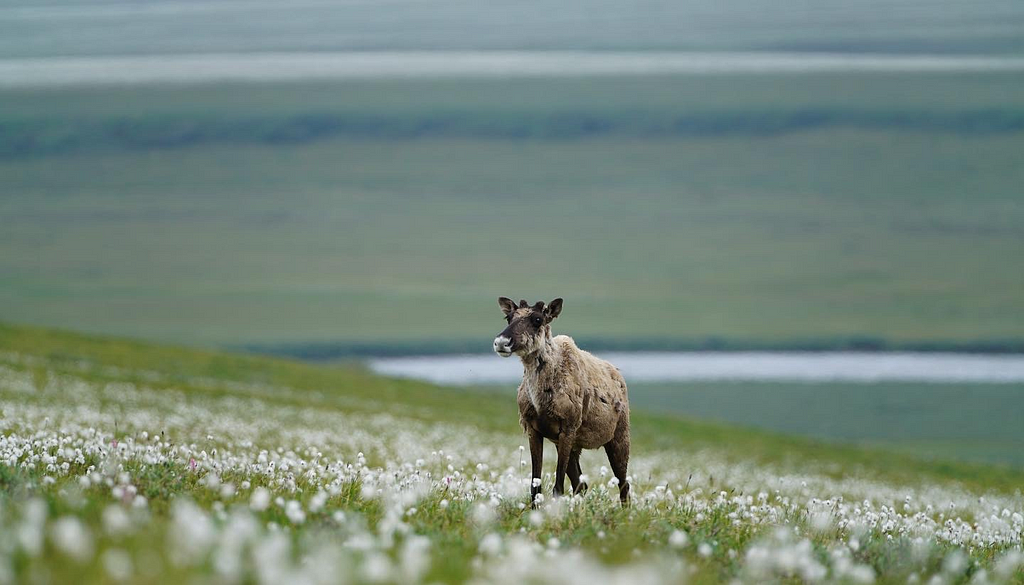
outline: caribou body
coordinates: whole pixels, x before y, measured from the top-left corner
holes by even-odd
[[[587,489],[586,481],[581,481],[580,453],[584,449],[604,448],[612,471],[618,482],[620,500],[625,504],[629,496],[627,473],[630,451],[630,431],[628,394],[624,379],[613,365],[577,347],[572,338],[562,335],[551,337],[551,323],[561,312],[563,301],[560,297],[546,306],[542,301],[530,306],[524,299],[517,304],[509,298],[500,297],[498,301],[508,325],[494,340],[493,349],[501,357],[519,356],[523,366],[523,379],[518,390],[519,421],[529,438],[533,481],[531,499],[541,492],[540,481],[542,473],[544,438],[554,442],[557,450],[557,463],[553,493],[556,497],[563,493],[564,479],[567,474],[575,494]]]

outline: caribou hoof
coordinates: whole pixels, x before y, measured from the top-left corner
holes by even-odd
[[[630,487],[629,483],[625,483],[620,489],[620,502],[623,507],[628,507],[630,504]]]
[[[530,501],[530,505],[531,509],[535,509],[539,508],[543,500],[543,496],[541,490],[536,491],[531,493]]]

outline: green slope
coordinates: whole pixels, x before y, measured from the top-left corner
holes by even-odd
[[[147,372],[158,372],[164,381],[157,384],[197,392],[210,392],[195,380],[207,379],[290,388],[294,391],[264,398],[285,403],[312,404],[345,411],[369,412],[367,406],[427,421],[466,423],[485,430],[520,434],[513,386],[503,396],[490,389],[479,392],[462,388],[447,388],[409,380],[386,378],[371,374],[358,365],[320,366],[270,357],[199,350],[0,323],[0,350],[40,358],[38,378],[43,379],[45,369],[71,372],[96,380],[148,383]],[[949,461],[924,460],[886,450],[851,447],[736,426],[704,422],[684,417],[659,415],[639,410],[632,413],[635,450],[717,450],[736,461],[783,465],[786,469],[807,466],[824,469],[830,476],[871,478],[908,485],[926,482],[953,482],[971,489],[1015,493],[1024,483],[1024,472],[1008,468]]]
[[[1004,579],[1024,578],[1019,552],[1022,473],[992,467],[926,462],[881,451],[836,447],[790,437],[637,412],[633,416],[632,507],[622,508],[606,482],[600,454],[584,453],[583,465],[592,487],[585,496],[527,507],[523,441],[511,397],[376,377],[355,366],[321,367],[271,358],[203,351],[0,324],[0,563],[15,582],[138,582],[166,584],[198,581],[283,582],[298,579],[376,583],[494,581],[555,583],[563,555],[594,580],[677,579],[685,569],[691,583],[760,582],[803,575],[819,580],[894,583],[940,574],[945,582],[964,583],[984,569]],[[543,487],[550,494],[550,472]]]

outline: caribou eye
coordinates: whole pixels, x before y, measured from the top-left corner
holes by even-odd
[[[535,327],[540,327],[543,322],[542,318],[538,316],[534,316],[532,319],[532,322]]]

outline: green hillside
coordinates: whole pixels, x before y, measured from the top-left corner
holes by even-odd
[[[525,507],[527,488],[513,398],[375,377],[356,367],[320,367],[263,357],[207,352],[4,324],[0,329],[0,565],[15,579],[169,583],[203,578],[250,581],[339,578],[356,582],[461,582],[467,579],[553,581],[550,550],[597,579],[665,579],[683,569],[696,582],[785,578],[896,582],[939,575],[951,582],[965,581],[981,572],[998,579],[1024,577],[1014,546],[1022,532],[1021,473],[991,467],[925,462],[887,452],[836,447],[783,436],[634,412],[633,506],[620,509],[597,453],[587,453],[582,463],[593,487],[585,496],[542,503],[535,512]],[[792,558],[797,567],[767,561],[773,558]]]
[[[358,366],[319,366],[269,357],[207,351],[0,323],[0,348],[10,359],[22,354],[40,359],[31,368],[38,381],[46,378],[49,369],[71,372],[98,381],[146,382],[149,371],[159,374],[165,385],[186,391],[200,391],[201,387],[191,387],[196,380],[291,388],[276,399],[320,404],[348,411],[384,411],[427,421],[468,422],[485,430],[520,434],[513,387],[502,397],[491,388],[478,392],[463,388],[447,388],[410,380],[379,377]],[[846,473],[868,474],[885,480],[915,482],[923,478],[935,481],[956,481],[973,488],[998,489],[1013,493],[1024,479],[1024,473],[1001,468],[949,462],[930,462],[880,451],[850,448],[734,426],[716,425],[676,416],[657,416],[641,410],[635,413],[633,437],[643,448],[700,450],[714,448],[735,459],[751,459],[759,463],[823,464],[839,476]],[[653,404],[650,411],[662,409]],[[260,397],[275,400],[273,395]]]

